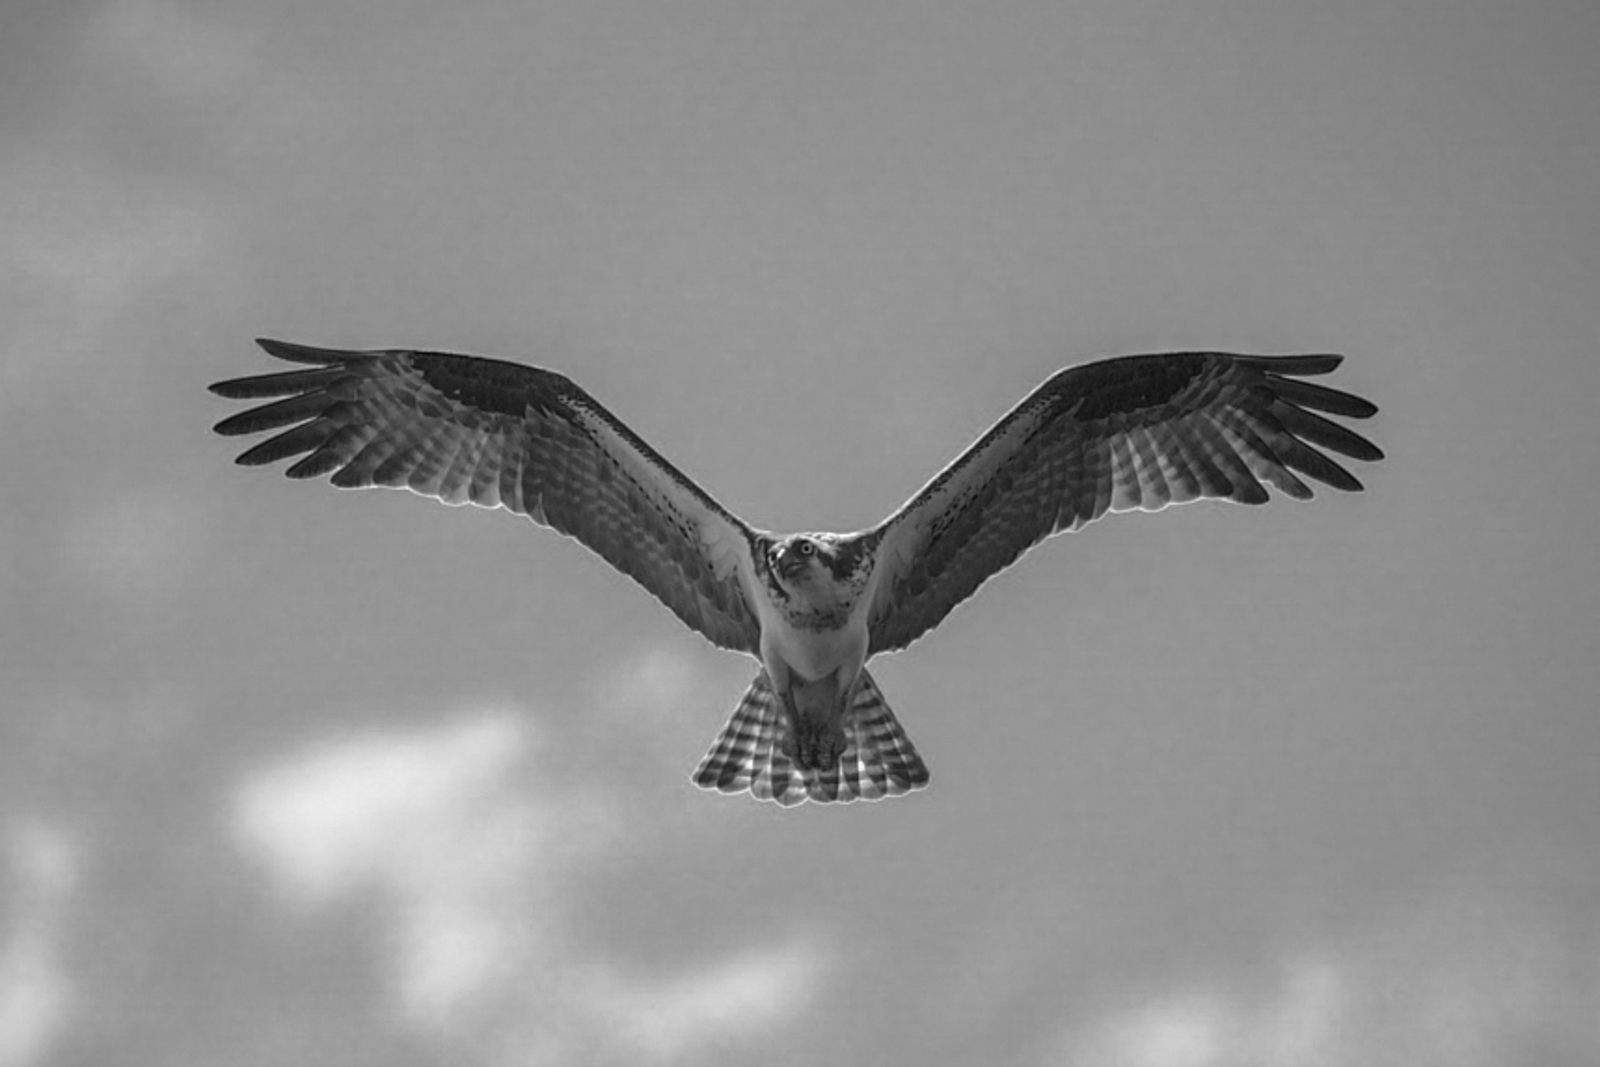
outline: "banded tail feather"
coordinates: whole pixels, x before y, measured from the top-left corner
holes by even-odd
[[[802,769],[783,750],[791,728],[765,670],[760,671],[694,775],[695,785],[727,794],[749,791],[757,798],[789,807],[810,800],[823,803],[875,800],[916,790],[928,785],[930,774],[867,671],[862,670],[841,724],[847,743],[838,765],[825,771]]]

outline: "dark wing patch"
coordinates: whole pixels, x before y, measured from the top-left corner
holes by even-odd
[[[648,589],[691,627],[722,647],[757,653],[759,626],[744,595],[738,567],[756,536],[568,378],[554,372],[505,361],[442,353],[332,350],[262,339],[258,343],[274,357],[316,368],[237,379],[211,385],[212,392],[233,399],[281,398],[222,420],[214,429],[225,436],[282,430],[238,456],[241,465],[265,464],[300,456],[285,472],[296,479],[328,475],[339,488],[401,487],[450,503],[506,508],[578,540]]]
[[[1313,496],[1302,476],[1348,492],[1362,489],[1361,483],[1320,448],[1366,462],[1382,459],[1382,452],[1366,439],[1314,411],[1352,418],[1369,418],[1378,409],[1360,397],[1292,377],[1329,373],[1342,361],[1341,355],[1247,356],[1219,353],[1178,353],[1114,358],[1063,370],[1046,381],[891,517],[863,537],[864,544],[876,550],[880,574],[869,623],[871,654],[902,648],[938,624],[950,610],[1033,545],[1053,534],[1078,529],[1110,512],[1159,509],[1208,497],[1247,504],[1266,503],[1268,485],[1297,500]]]

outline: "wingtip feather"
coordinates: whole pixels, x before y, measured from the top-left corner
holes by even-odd
[[[211,384],[208,389],[215,394],[230,399],[252,400],[273,398],[325,388],[337,381],[342,372],[340,367],[320,365],[313,369],[278,372],[232,379]]]
[[[1341,365],[1345,357],[1337,353],[1308,353],[1291,355],[1261,356],[1236,355],[1232,357],[1236,362],[1278,375],[1313,376],[1328,374]]]
[[[269,338],[257,337],[254,342],[270,355],[288,362],[328,366],[345,362],[366,354],[361,352],[312,346]]]

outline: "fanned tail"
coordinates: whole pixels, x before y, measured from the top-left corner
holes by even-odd
[[[861,671],[841,723],[847,743],[838,765],[823,771],[801,769],[783,750],[791,727],[764,668],[757,676],[692,778],[697,786],[733,795],[748,790],[756,797],[788,807],[809,799],[821,803],[875,800],[916,790],[928,785],[930,774],[867,671]]]

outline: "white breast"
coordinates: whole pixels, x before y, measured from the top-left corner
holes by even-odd
[[[828,675],[847,665],[852,676],[864,662],[869,641],[867,618],[868,597],[859,597],[845,608],[845,616],[841,624],[827,627],[797,625],[778,603],[774,603],[765,589],[758,587],[751,599],[755,603],[761,627],[761,656],[772,674],[773,659],[780,660],[803,679],[814,680]],[[803,620],[810,605],[798,594],[792,605]]]
[[[775,611],[770,614],[762,612],[762,659],[769,660],[772,656],[781,659],[795,673],[808,680],[814,680],[833,673],[842,666],[853,666],[852,675],[864,663],[868,642],[868,634],[863,611],[836,629],[818,630],[796,628]]]

